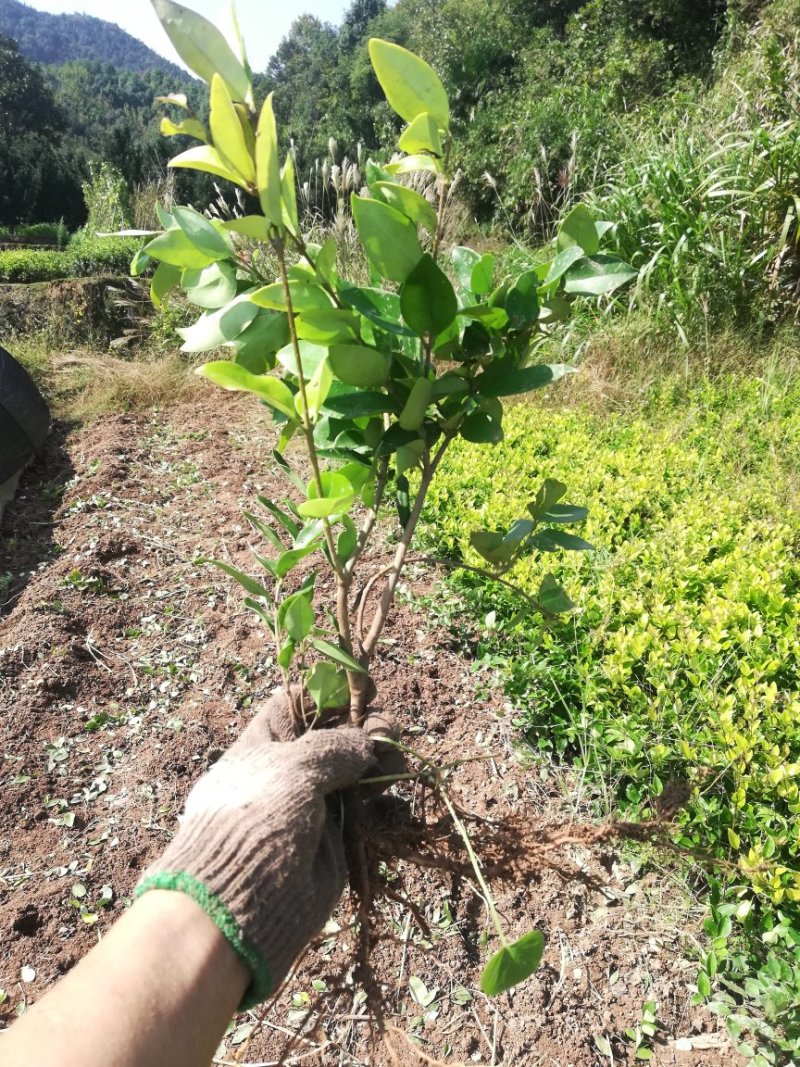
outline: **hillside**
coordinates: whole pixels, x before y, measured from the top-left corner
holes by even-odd
[[[16,0],[0,0],[0,34],[7,34],[17,41],[22,55],[33,61],[48,64],[61,64],[76,60],[95,61],[112,64],[119,69],[140,72],[155,70],[185,78],[182,70],[112,23],[90,16],[73,13],[56,15],[36,10]]]

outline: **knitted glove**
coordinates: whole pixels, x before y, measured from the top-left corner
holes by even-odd
[[[346,882],[346,867],[336,792],[357,783],[375,762],[373,744],[364,730],[351,728],[315,729],[296,739],[289,699],[284,691],[273,697],[233,745],[195,785],[188,796],[181,828],[164,853],[144,874],[136,890],[136,897],[151,889],[179,890],[189,895],[209,915],[251,971],[252,981],[243,1001],[243,1009],[259,1003],[278,987],[299,953],[330,916]]]

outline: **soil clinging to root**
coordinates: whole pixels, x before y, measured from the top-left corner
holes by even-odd
[[[240,398],[211,394],[207,400],[150,414],[107,417],[79,430],[57,427],[5,516],[0,543],[0,769],[6,800],[0,813],[0,985],[8,993],[0,1018],[7,1025],[85,954],[127,905],[140,872],[168,842],[190,785],[235,737],[278,681],[268,640],[227,577],[195,560],[210,555],[249,568],[252,533],[240,514],[259,494],[286,497],[287,487],[271,460],[271,435],[258,409]],[[387,1033],[379,1035],[364,991],[352,976],[357,944],[348,896],[273,1003],[235,1020],[216,1056],[219,1063],[387,1064],[446,1063],[593,1065],[636,1062],[634,1042],[624,1036],[653,999],[659,1022],[650,1063],[727,1066],[740,1063],[714,1018],[690,1002],[695,966],[685,956],[701,921],[678,878],[579,828],[588,818],[564,772],[521,764],[513,749],[518,739],[500,692],[478,697],[471,666],[407,604],[399,604],[379,647],[379,703],[401,724],[403,741],[440,763],[481,755],[454,771],[448,788],[482,850],[509,936],[537,927],[548,935],[544,962],[534,978],[492,1002],[478,990],[479,970],[495,944],[484,907],[441,806],[421,785],[403,783],[374,806],[370,856],[381,865],[374,904],[369,986],[381,1002]],[[411,573],[405,584],[413,594],[431,581]]]

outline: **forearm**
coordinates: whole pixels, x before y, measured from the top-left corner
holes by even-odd
[[[5,1034],[0,1034],[0,1061],[4,1067],[73,1067],[149,1067],[161,1063],[176,1067],[207,1067],[250,980],[250,974],[214,924],[194,902],[182,893],[154,891],[145,894],[119,921],[87,957]]]

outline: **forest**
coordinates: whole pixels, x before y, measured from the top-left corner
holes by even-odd
[[[415,812],[398,859],[367,831],[375,988],[356,967],[363,914],[343,907],[266,1014],[240,1012],[216,1058],[278,1060],[299,1039],[347,1067],[368,1060],[373,1023],[384,1013],[385,1063],[555,1062],[784,1066],[800,1061],[800,405],[800,0],[353,0],[338,27],[300,14],[264,70],[197,78],[83,19],[61,16],[41,35],[16,0],[0,0],[0,339],[31,373],[54,413],[53,432],[3,519],[0,566],[0,675],[16,703],[4,726],[14,801],[1,826],[19,852],[0,914],[16,931],[28,886],[45,925],[13,943],[13,967],[41,959],[38,997],[64,962],[47,963],[47,923],[60,923],[80,949],[129,902],[137,863],[166,834],[194,775],[227,746],[274,683],[360,715],[374,687],[400,725],[411,768],[385,799]],[[491,989],[491,961],[534,936],[537,958],[524,983]],[[12,972],[0,969],[0,1027],[19,1009]],[[63,853],[63,866],[25,876],[21,853]],[[399,61],[431,109],[405,97],[386,69]],[[132,807],[106,811],[105,787]]]

